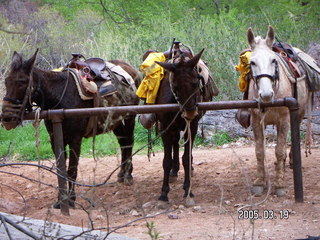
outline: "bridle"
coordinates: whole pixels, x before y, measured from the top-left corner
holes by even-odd
[[[261,78],[265,77],[270,79],[272,83],[273,87],[273,88],[277,86],[279,79],[279,65],[277,60],[275,60],[275,73],[274,75],[266,74],[260,74],[255,76],[251,74],[253,73],[252,69],[252,65],[250,62],[250,69],[251,77],[254,81],[257,88],[259,91],[259,85],[258,83]]]
[[[37,86],[36,90],[34,91],[33,90],[33,71],[32,69],[29,76],[29,80],[24,97],[22,100],[10,98],[8,97],[4,97],[3,100],[10,103],[3,104],[5,105],[4,106],[5,111],[3,111],[3,119],[9,118],[13,118],[19,125],[23,120],[24,114],[26,110],[31,111],[32,111],[32,99],[31,101],[32,96],[32,92],[41,91],[40,90],[40,86]],[[9,110],[8,112],[6,111]]]
[[[172,84],[173,80],[173,73],[171,72],[169,72],[169,80],[171,91],[172,92],[175,99],[180,106],[181,110],[191,111],[196,110],[196,109],[198,105],[198,95],[197,93],[199,88],[200,82],[200,77],[198,72],[196,68],[194,68],[193,71],[196,71],[197,75],[198,80],[199,79],[197,87],[196,87],[194,92],[186,99],[185,103],[181,103],[180,99],[176,93],[174,92]],[[181,56],[184,60],[184,53],[181,53],[181,55],[178,55],[174,56],[172,62],[174,63],[180,59],[181,59]],[[195,102],[194,100],[195,104],[194,105],[190,107],[186,107],[187,102],[192,98],[194,98]]]

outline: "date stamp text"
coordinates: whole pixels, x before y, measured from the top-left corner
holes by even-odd
[[[265,209],[264,210],[254,209],[243,209],[238,211],[238,219],[243,220],[247,220],[245,219],[252,220],[257,220],[262,219],[266,220],[285,219],[289,219],[289,210],[281,210],[277,211]]]

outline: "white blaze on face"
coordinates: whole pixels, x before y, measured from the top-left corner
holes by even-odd
[[[258,93],[259,99],[263,102],[271,102],[274,98],[273,81],[271,78],[275,76],[276,72],[276,61],[275,56],[274,54],[270,54],[269,51],[256,51],[256,52],[252,54],[252,56],[250,60],[251,64],[252,76],[256,78],[257,80],[258,89]],[[263,77],[259,77],[260,75],[264,75]]]
[[[274,92],[272,87],[273,85],[271,79],[266,77],[261,77],[259,81],[259,99],[263,102],[270,102],[272,101],[274,96]]]

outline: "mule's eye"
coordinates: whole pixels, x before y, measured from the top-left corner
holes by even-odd
[[[27,83],[26,82],[26,80],[24,79],[18,79],[17,78],[16,83],[21,84]]]
[[[251,66],[255,66],[257,64],[253,61],[251,61],[250,64]]]
[[[24,86],[26,84],[26,80],[24,79],[18,79],[17,81],[16,79],[16,84],[20,87]]]
[[[275,64],[276,63],[276,59],[273,59],[272,62],[272,64]]]

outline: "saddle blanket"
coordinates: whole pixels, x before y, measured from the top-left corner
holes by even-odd
[[[69,71],[73,77],[74,80],[76,84],[79,95],[80,96],[82,100],[90,100],[94,98],[94,94],[98,92],[101,97],[108,96],[114,94],[117,90],[114,84],[112,83],[111,78],[106,79],[108,80],[100,81],[89,81],[85,75],[80,71],[76,69],[72,68],[66,68],[68,69],[64,69],[64,71]]]

